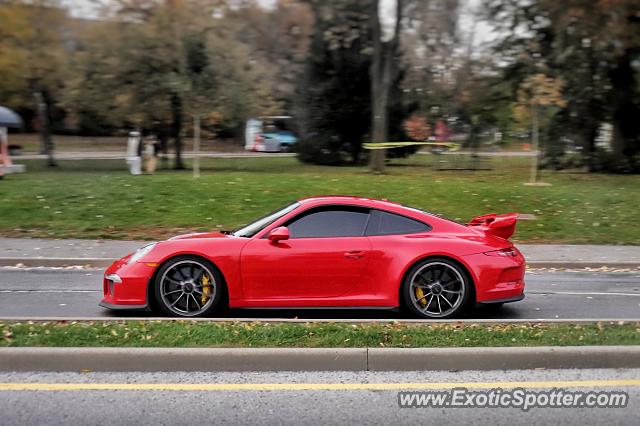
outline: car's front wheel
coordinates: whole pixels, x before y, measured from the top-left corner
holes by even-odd
[[[222,278],[216,268],[209,261],[193,256],[181,256],[172,259],[165,263],[156,274],[155,283],[155,298],[162,311],[171,316],[188,317],[197,317],[206,316],[214,312],[220,303],[223,290]]]
[[[423,318],[436,319],[445,319],[459,316],[467,307],[472,293],[472,284],[468,278],[466,272],[454,262],[445,258],[431,258],[419,262],[411,268],[407,274],[403,283],[403,293],[405,304],[415,314]]]

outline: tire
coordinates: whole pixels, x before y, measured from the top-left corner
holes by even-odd
[[[179,256],[171,259],[161,266],[155,277],[154,284],[154,292],[155,302],[166,315],[177,317],[193,318],[209,316],[218,310],[225,290],[222,276],[214,265],[208,260],[194,256]]]
[[[405,276],[402,285],[403,302],[411,313],[421,318],[430,319],[442,319],[455,318],[461,315],[468,307],[473,294],[473,284],[466,270],[448,258],[438,258],[424,259],[411,267]]]

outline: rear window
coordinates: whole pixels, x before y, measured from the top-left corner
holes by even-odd
[[[419,233],[428,231],[432,228],[423,222],[404,216],[384,211],[376,210],[372,210],[371,215],[371,219],[367,228],[367,235],[371,236],[382,235],[398,235]]]

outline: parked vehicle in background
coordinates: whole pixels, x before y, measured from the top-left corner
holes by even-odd
[[[264,117],[247,119],[245,134],[245,150],[259,152],[293,152],[298,139],[296,135],[288,128],[288,124],[292,118],[291,116],[266,116]]]

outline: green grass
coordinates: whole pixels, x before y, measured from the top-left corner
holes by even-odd
[[[588,325],[552,324],[512,324],[494,325],[436,324],[407,325],[396,323],[359,325],[332,323],[313,324],[309,323],[237,323],[168,321],[64,322],[10,322],[0,323],[0,346],[37,346],[60,347],[92,346],[109,347],[447,347],[577,345],[640,345],[640,323],[600,323]]]
[[[439,161],[460,162],[451,156],[418,155],[406,160],[394,160],[386,175],[372,175],[365,168],[307,166],[293,158],[211,159],[203,161],[203,177],[193,180],[190,171],[161,170],[154,176],[129,176],[122,161],[62,161],[57,169],[46,169],[41,161],[21,161],[28,166],[28,173],[8,177],[0,183],[0,236],[156,239],[182,232],[235,228],[294,199],[321,194],[343,194],[383,198],[435,212],[462,222],[482,213],[511,211],[535,214],[537,220],[520,222],[515,240],[525,242],[601,243],[612,244],[640,244],[640,176],[542,172],[542,179],[554,185],[549,187],[526,187],[521,184],[528,179],[529,160],[524,158],[496,158],[488,161],[493,171],[438,171]]]

